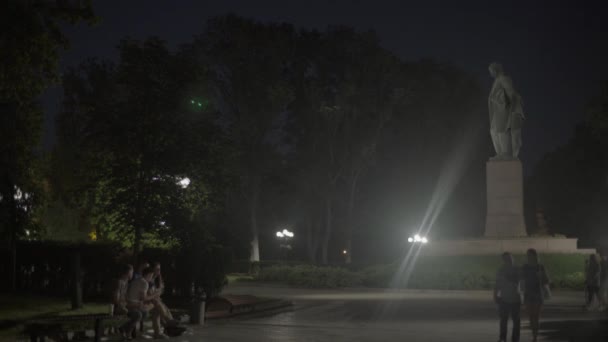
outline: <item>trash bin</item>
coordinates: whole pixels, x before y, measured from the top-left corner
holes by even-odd
[[[190,315],[190,324],[203,325],[205,320],[205,310],[206,294],[203,290],[202,292],[194,296],[192,303]]]

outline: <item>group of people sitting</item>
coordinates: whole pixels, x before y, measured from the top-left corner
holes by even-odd
[[[131,339],[135,334],[137,323],[149,317],[151,318],[153,324],[154,334],[154,338],[159,339],[169,338],[161,330],[162,327],[168,327],[175,326],[179,323],[173,317],[170,311],[161,298],[164,290],[164,285],[161,273],[161,268],[160,263],[156,263],[151,268],[149,263],[146,262],[139,265],[137,272],[134,272],[133,266],[128,264],[123,266],[119,277],[114,288],[112,299],[115,315],[125,315],[129,318],[128,322],[121,326],[119,330],[122,335],[125,339]]]

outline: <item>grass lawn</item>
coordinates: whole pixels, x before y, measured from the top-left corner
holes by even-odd
[[[28,295],[16,295],[0,294],[0,342],[17,341],[17,335],[22,329],[21,324],[9,324],[12,322],[21,322],[42,315],[61,315],[84,314],[106,313],[108,310],[108,304],[104,303],[86,303],[82,309],[75,310],[71,310],[71,305],[69,300],[64,298],[56,298]]]

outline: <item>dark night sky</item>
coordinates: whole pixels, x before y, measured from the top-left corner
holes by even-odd
[[[605,39],[608,30],[607,13],[598,2],[582,1],[561,4],[557,1],[496,2],[492,1],[416,1],[321,1],[251,0],[235,1],[99,0],[93,2],[94,9],[103,22],[94,27],[65,27],[72,46],[63,56],[62,67],[72,66],[89,57],[115,58],[117,41],[126,36],[141,39],[151,35],[159,36],[175,46],[189,41],[193,35],[200,33],[207,18],[230,12],[263,21],[285,21],[300,27],[322,29],[329,25],[348,25],[360,30],[372,29],[377,32],[384,46],[407,61],[428,58],[458,66],[474,74],[489,91],[491,80],[487,74],[487,65],[494,60],[502,62],[525,101],[528,120],[524,129],[524,145],[521,157],[528,172],[543,154],[568,140],[576,123],[584,117],[584,106],[599,89],[600,81],[608,79],[608,49]],[[61,100],[61,88],[53,88],[43,98],[46,114],[44,145],[49,148],[54,142],[54,117]]]

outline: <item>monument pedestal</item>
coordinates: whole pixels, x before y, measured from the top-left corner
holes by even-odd
[[[471,255],[499,255],[504,252],[509,252],[515,254],[525,254],[529,248],[534,248],[540,253],[589,254],[596,252],[591,249],[577,249],[577,238],[527,237],[524,215],[523,196],[523,174],[521,162],[516,160],[504,160],[488,161],[486,165],[487,173],[487,212],[484,238],[453,240],[441,240],[431,241],[420,248],[423,255],[446,256]]]
[[[505,252],[509,252],[515,254],[525,254],[528,249],[532,248],[536,249],[538,253],[545,254],[591,254],[596,251],[593,249],[577,249],[577,238],[532,237],[524,237],[520,238],[486,238],[454,240],[443,240],[431,241],[420,249],[423,255],[442,256],[477,255],[491,255],[496,256]]]
[[[512,160],[503,160],[489,161],[486,163],[487,199],[487,211],[484,237],[488,238],[503,238],[526,237],[527,234],[524,217],[523,192],[523,177],[522,164],[518,159]]]

